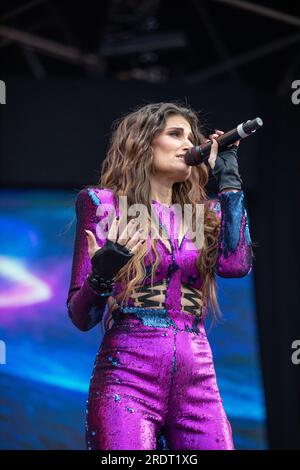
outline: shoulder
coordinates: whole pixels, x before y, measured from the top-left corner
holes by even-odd
[[[95,235],[98,245],[102,248],[107,238],[107,232],[109,225],[110,215],[114,217],[116,210],[114,204],[114,194],[112,190],[105,188],[88,187],[81,190],[77,193],[75,205],[75,209],[77,220],[78,233],[84,233],[82,230],[83,228],[91,230]]]
[[[105,204],[114,205],[114,194],[112,190],[107,188],[92,187],[88,187],[81,190],[77,193],[76,200],[76,209],[87,205],[97,207],[101,204]]]
[[[109,214],[115,212],[114,194],[112,190],[105,188],[97,188],[89,187],[81,190],[77,193],[75,204],[75,211],[78,218],[88,218],[91,220],[97,221],[101,220]]]

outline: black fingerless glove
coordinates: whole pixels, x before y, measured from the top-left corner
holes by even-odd
[[[226,188],[231,188],[241,190],[241,186],[242,180],[239,173],[239,169],[238,165],[237,154],[238,146],[234,145],[224,151],[219,153],[217,156],[214,168],[212,169],[212,173],[216,179],[219,187],[219,192]]]
[[[88,277],[88,281],[91,287],[102,295],[108,296],[112,294],[113,286],[113,280],[118,272],[134,255],[125,247],[116,242],[115,243],[109,240],[107,240],[105,244],[101,249],[97,250],[93,257],[91,258],[92,270]]]

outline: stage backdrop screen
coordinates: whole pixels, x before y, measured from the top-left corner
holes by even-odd
[[[0,190],[0,281],[0,338],[1,416],[0,449],[84,449],[85,411],[89,382],[98,348],[102,338],[101,328],[97,326],[88,332],[81,332],[73,326],[67,314],[66,299],[69,286],[76,220],[74,206],[77,191],[47,190]],[[220,304],[224,318],[208,335],[214,355],[218,382],[225,409],[232,425],[236,449],[267,449],[265,433],[265,409],[257,337],[253,278],[252,274],[240,279],[227,279],[217,278]]]

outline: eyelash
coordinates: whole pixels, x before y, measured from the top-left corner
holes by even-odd
[[[173,131],[169,133],[169,135],[173,135],[174,134],[178,136],[180,133],[179,131]],[[192,139],[194,138],[190,137],[189,139],[192,143]]]

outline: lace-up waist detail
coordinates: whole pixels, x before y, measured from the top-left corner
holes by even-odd
[[[153,287],[149,286],[142,286],[134,289],[130,297],[134,307],[157,309],[164,309],[169,307],[166,305],[167,285],[166,279],[159,283],[153,284]],[[172,306],[171,310],[177,310],[192,315],[196,315],[202,318],[203,312],[203,294],[201,290],[186,284],[181,284],[180,289],[180,304],[176,306]]]

